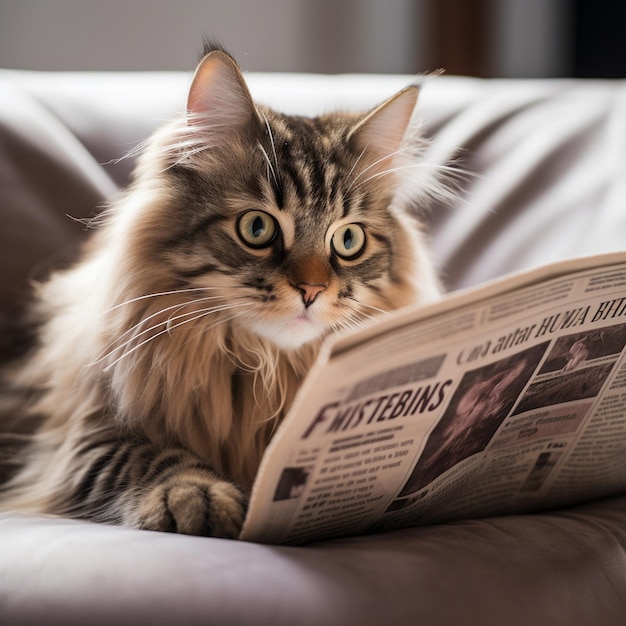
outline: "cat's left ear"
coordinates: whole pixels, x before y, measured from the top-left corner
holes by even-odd
[[[376,164],[374,167],[382,171],[388,168],[391,161],[399,149],[408,130],[418,97],[419,89],[417,85],[410,85],[399,92],[367,114],[358,122],[349,135],[349,140],[356,142],[358,148],[370,154]]]
[[[258,128],[259,120],[252,98],[238,65],[231,56],[220,50],[214,50],[205,56],[198,65],[194,74],[188,96],[187,105],[188,120],[190,124],[197,123],[202,126],[213,129],[226,136],[233,132]]]

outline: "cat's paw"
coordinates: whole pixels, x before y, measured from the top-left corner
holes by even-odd
[[[136,505],[133,516],[132,525],[144,529],[214,537],[238,538],[246,511],[247,497],[233,484],[206,472],[180,475],[173,477],[165,483],[154,486],[142,495]]]

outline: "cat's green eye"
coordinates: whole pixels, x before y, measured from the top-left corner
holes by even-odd
[[[251,210],[242,214],[239,218],[237,224],[238,233],[243,242],[250,247],[258,249],[266,247],[272,244],[278,232],[278,227],[273,217],[263,211],[255,210]]]
[[[357,258],[364,251],[366,237],[364,229],[361,225],[353,223],[341,226],[332,234],[331,245],[333,252],[343,259],[350,260]]]

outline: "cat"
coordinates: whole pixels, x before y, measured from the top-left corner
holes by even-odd
[[[103,212],[79,262],[38,285],[34,313],[39,323],[35,348],[5,371],[16,403],[0,429],[0,456],[12,473],[0,492],[0,509],[60,515],[145,529],[237,538],[245,515],[247,499],[261,456],[328,334],[360,327],[379,315],[407,305],[437,300],[441,291],[415,211],[416,204],[442,191],[439,174],[421,161],[426,141],[415,136],[411,122],[420,88],[413,83],[364,114],[333,112],[314,118],[289,116],[254,103],[238,64],[221,46],[209,45],[192,78],[185,113],[153,134],[141,152],[131,186]]]

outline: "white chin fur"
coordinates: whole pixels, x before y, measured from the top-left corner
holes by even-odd
[[[282,349],[296,349],[318,338],[323,335],[326,329],[320,324],[310,320],[305,320],[293,319],[295,320],[272,321],[262,320],[254,321],[249,324],[251,330],[256,334],[270,341]]]

